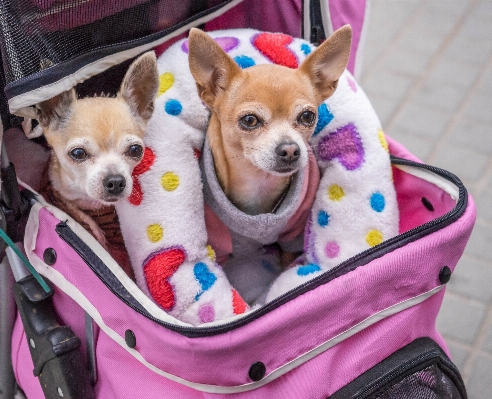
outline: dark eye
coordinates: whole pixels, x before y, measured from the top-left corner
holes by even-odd
[[[71,158],[77,161],[81,161],[85,160],[88,156],[87,152],[82,148],[74,148],[76,149],[72,149],[69,154]]]
[[[129,147],[127,151],[127,155],[133,158],[137,158],[137,159],[141,158],[141,157],[143,153],[143,149],[141,145],[135,144]]]
[[[255,115],[249,114],[244,116],[240,119],[240,123],[244,128],[249,129],[253,129],[259,126],[260,125],[260,121]]]
[[[315,120],[316,116],[314,112],[310,111],[303,111],[298,117],[298,123],[309,126],[312,125]]]

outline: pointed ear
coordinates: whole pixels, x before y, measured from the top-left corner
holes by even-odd
[[[298,70],[308,75],[313,85],[317,90],[322,102],[333,94],[337,86],[339,78],[345,70],[350,54],[352,34],[352,30],[349,25],[345,25],[336,31],[314,51],[307,57]]]
[[[72,106],[76,99],[75,88],[62,93],[48,100],[42,102],[36,105],[37,111],[37,118],[43,129],[47,130],[50,126],[54,129],[60,128],[60,127],[66,119]]]
[[[152,115],[154,107],[154,102],[159,86],[159,75],[157,67],[156,57],[154,51],[149,51],[138,58],[132,63],[126,73],[118,93],[118,97],[124,99],[127,103],[135,116],[140,118],[144,123],[148,121]]]
[[[239,67],[232,58],[228,56],[218,44],[208,35],[199,29],[194,28],[190,30],[188,41],[189,55],[188,59],[191,72],[196,82],[199,96],[211,109],[215,101],[217,95],[221,90],[225,90],[230,83],[233,77],[242,72]]]

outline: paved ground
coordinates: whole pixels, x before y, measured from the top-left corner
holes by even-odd
[[[492,0],[373,0],[360,83],[372,101],[382,121],[385,132],[403,144],[426,163],[444,168],[458,175],[474,198],[477,205],[477,223],[468,246],[449,284],[437,323],[449,346],[454,360],[463,375],[470,399],[492,399]]]

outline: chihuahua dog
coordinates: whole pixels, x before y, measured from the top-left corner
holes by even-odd
[[[104,226],[100,226],[96,220],[98,216],[106,214],[106,225],[117,224],[116,215],[113,205],[117,201],[130,196],[132,189],[132,171],[141,160],[144,153],[143,139],[146,125],[153,112],[153,106],[159,84],[155,53],[149,52],[141,56],[130,65],[116,97],[94,97],[77,99],[74,88],[38,105],[38,120],[47,142],[51,148],[51,156],[48,168],[48,176],[50,184],[49,199],[80,223],[105,247],[111,251],[109,239],[121,237],[119,232],[114,233],[114,237],[107,237]]]
[[[327,40],[311,53],[297,69],[271,64],[258,65],[243,69],[213,40],[205,33],[197,29],[191,29],[189,37],[189,66],[196,83],[199,96],[210,112],[210,117],[207,135],[218,182],[229,201],[242,212],[248,215],[259,215],[275,213],[286,196],[294,175],[308,166],[309,162],[316,163],[310,154],[308,142],[316,126],[318,106],[333,94],[337,87],[339,78],[346,68],[350,52],[352,31],[348,25],[334,32]],[[295,258],[287,253],[282,255],[282,266],[287,264]]]

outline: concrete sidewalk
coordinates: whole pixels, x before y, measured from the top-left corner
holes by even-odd
[[[364,49],[364,60],[360,84],[366,92],[381,119],[385,132],[400,142],[426,163],[451,171],[461,179],[476,201],[477,209],[477,222],[468,246],[449,284],[438,320],[438,328],[449,345],[454,361],[462,373],[470,399],[492,399],[492,0],[372,0],[367,40]]]

